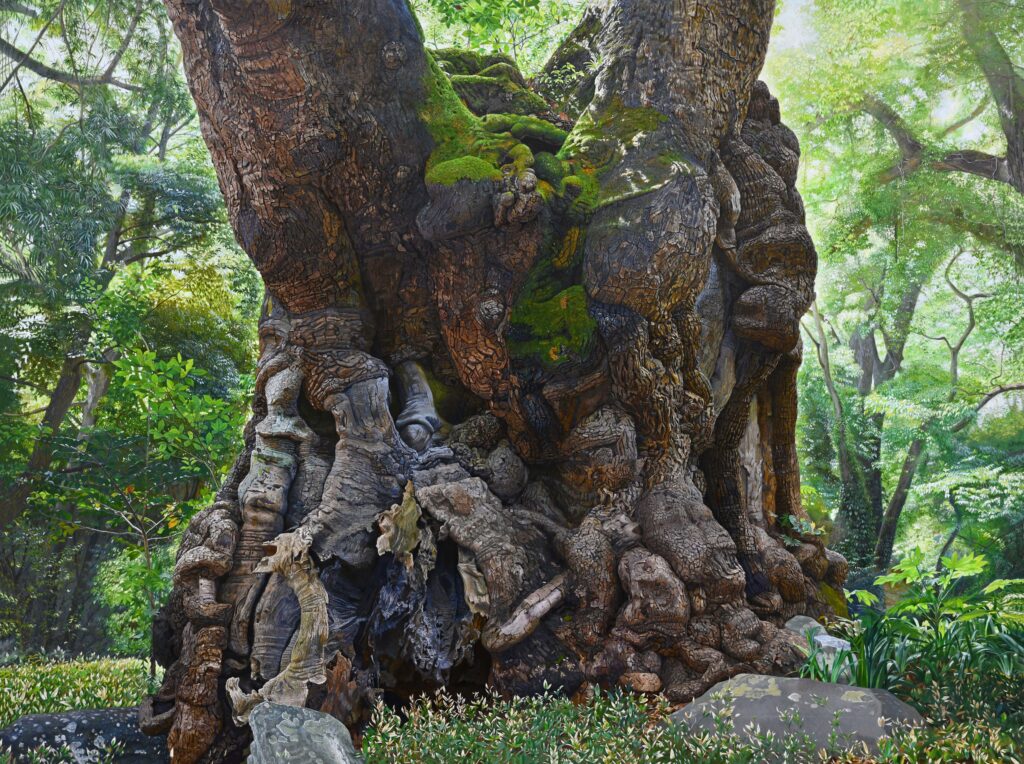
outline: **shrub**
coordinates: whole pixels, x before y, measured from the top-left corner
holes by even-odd
[[[56,663],[30,659],[18,665],[0,667],[0,728],[8,726],[23,715],[60,712],[76,709],[93,709],[137,705],[146,694],[156,690],[149,676],[147,662],[134,659],[95,659]]]
[[[830,662],[812,648],[801,673],[811,678],[834,682],[839,675],[849,676],[852,685],[889,689],[935,721],[985,719],[1010,725],[1024,725],[1024,580],[997,580],[982,588],[971,581],[988,566],[983,556],[945,557],[937,570],[924,564],[924,554],[918,551],[909,555],[888,574],[877,579],[876,584],[894,584],[909,587],[905,598],[887,610],[864,609],[857,621],[839,621],[839,628],[851,643],[851,651],[839,651]],[[867,605],[877,605],[877,597],[861,590],[852,595]]]

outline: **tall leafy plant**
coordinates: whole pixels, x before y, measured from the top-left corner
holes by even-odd
[[[997,579],[983,586],[976,582],[989,566],[983,555],[944,556],[936,567],[927,564],[924,552],[917,549],[895,565],[891,572],[876,579],[876,584],[904,592],[902,598],[888,609],[880,609],[877,595],[863,590],[851,593],[851,598],[865,606],[857,621],[841,622],[841,627],[851,644],[851,650],[838,652],[830,662],[812,651],[805,666],[804,675],[833,681],[845,675],[853,685],[891,690],[936,719],[976,718],[980,715],[1019,723],[1024,722],[1024,579]]]

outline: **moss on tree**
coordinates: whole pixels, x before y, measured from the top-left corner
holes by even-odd
[[[477,74],[490,67],[500,64],[504,64],[515,68],[515,62],[506,54],[486,53],[455,47],[434,49],[430,53],[435,60],[441,63],[443,69],[450,74]]]

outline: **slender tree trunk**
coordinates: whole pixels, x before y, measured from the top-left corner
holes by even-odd
[[[884,571],[890,566],[900,516],[907,501],[914,478],[922,460],[924,449],[924,439],[918,438],[912,441],[903,463],[898,481],[889,499],[879,532],[876,546],[874,563],[877,570]]]
[[[164,687],[142,711],[146,730],[167,730],[176,761],[222,760],[236,751],[249,709],[264,699],[329,708],[350,723],[359,723],[376,692],[401,697],[442,685],[530,693],[549,685],[570,693],[588,684],[660,688],[673,700],[687,700],[731,673],[788,669],[801,660],[797,643],[779,625],[795,613],[827,614],[819,586],[842,587],[847,563],[813,539],[801,539],[799,559],[787,550],[774,514],[748,505],[740,477],[743,435],[755,426],[771,479],[767,505],[801,513],[793,445],[800,317],[812,301],[816,259],[795,185],[799,149],[765,86],[758,82],[774,9],[772,0],[614,1],[599,15],[599,29],[578,33],[600,62],[591,99],[567,135],[534,100],[494,100],[487,87],[510,91],[469,55],[448,64],[476,77],[450,79],[424,48],[412,13],[402,0],[257,4],[211,0],[165,0],[183,48],[186,72],[237,237],[258,267],[267,286],[256,394],[245,451],[216,503],[193,520],[181,544],[172,596],[155,627],[168,670]],[[534,114],[483,116],[490,103]]]
[[[0,532],[5,529],[18,518],[24,510],[28,498],[50,465],[53,458],[55,441],[61,434],[62,425],[76,398],[85,370],[85,352],[92,329],[90,321],[75,331],[55,386],[42,418],[40,432],[23,472],[0,498]]]

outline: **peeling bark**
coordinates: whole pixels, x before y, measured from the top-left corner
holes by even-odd
[[[357,724],[374,697],[401,698],[440,686],[519,693],[618,684],[683,700],[740,671],[789,671],[801,659],[797,646],[779,626],[793,614],[828,615],[820,585],[842,586],[846,562],[812,538],[789,540],[780,516],[801,514],[794,438],[800,318],[812,301],[816,259],[795,185],[799,148],[759,75],[774,9],[771,0],[690,3],[613,2],[574,36],[599,54],[592,97],[572,124],[544,109],[494,114],[477,86],[525,85],[507,62],[423,48],[411,11],[399,0],[264,5],[216,0],[166,0],[183,48],[186,70],[235,231],[267,282],[256,396],[245,451],[218,503],[195,519],[181,547],[173,593],[157,624],[168,669],[164,686],[145,712],[150,728],[171,725],[176,761],[221,761],[235,744],[223,687],[245,708],[287,679],[309,654],[309,601],[258,562],[271,539],[302,535],[301,570],[326,596],[326,636],[312,684],[290,698]],[[751,506],[743,478],[745,436],[760,444],[761,503]]]

